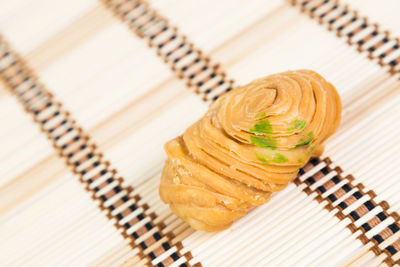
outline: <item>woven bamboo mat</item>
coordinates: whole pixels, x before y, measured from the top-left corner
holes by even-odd
[[[0,2],[0,195],[0,266],[304,266],[400,266],[400,186],[398,175],[400,168],[400,40],[400,19],[397,15],[400,5],[397,0],[341,0],[246,1],[120,0],[84,1],[17,0]],[[269,203],[256,209],[222,233],[206,233],[192,230],[172,213],[158,198],[158,184],[164,159],[163,143],[180,133],[207,110],[208,105],[222,94],[256,78],[282,71],[302,68],[314,69],[337,87],[343,102],[343,121],[337,133],[330,140],[322,157],[311,161],[301,170],[298,178],[284,190],[274,195]]]

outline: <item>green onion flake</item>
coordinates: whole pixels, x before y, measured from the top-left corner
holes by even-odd
[[[311,143],[314,139],[315,137],[312,131],[307,134],[303,136],[304,137],[300,139],[300,143],[299,143],[294,147],[292,149],[298,148],[298,147],[307,145]]]
[[[251,136],[250,138],[251,144],[255,145],[259,147],[266,148],[274,150],[277,148],[276,145],[276,140],[275,140],[268,138],[263,138],[256,136]]]
[[[273,158],[272,159],[273,162],[278,163],[283,163],[288,162],[288,159],[283,155],[279,153],[275,153]]]
[[[297,118],[294,118],[291,124],[291,126],[286,129],[290,132],[299,131],[303,130],[306,126],[306,122],[305,120],[301,120]]]
[[[268,120],[264,120],[255,124],[253,128],[249,129],[249,132],[252,133],[260,134],[273,133],[271,124],[270,123]]]
[[[258,160],[263,163],[268,164],[268,162],[264,157],[260,155],[256,152],[255,154]]]
[[[306,125],[306,121],[304,120],[295,119],[293,123],[293,127],[298,130],[302,130],[304,129]]]
[[[256,115],[256,119],[261,119],[265,117],[266,117],[266,113],[260,113]]]

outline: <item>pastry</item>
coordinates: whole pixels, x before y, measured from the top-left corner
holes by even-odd
[[[324,143],[337,129],[341,115],[341,102],[335,88],[316,72],[308,70],[297,70],[272,75],[254,81],[244,86],[239,87],[219,98],[202,118],[187,129],[182,136],[177,137],[165,144],[165,148],[168,158],[163,169],[159,191],[162,201],[168,204],[173,212],[195,229],[207,231],[218,231],[228,228],[234,221],[243,216],[255,207],[268,202],[272,193],[282,190],[297,176],[299,169],[313,156],[318,156],[323,150]]]

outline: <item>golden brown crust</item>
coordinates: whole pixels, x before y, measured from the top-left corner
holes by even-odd
[[[299,169],[314,155],[321,154],[325,140],[335,132],[340,121],[341,106],[339,97],[334,87],[318,74],[308,70],[299,70],[272,75],[254,81],[247,85],[238,88],[226,94],[213,104],[203,118],[188,128],[183,135],[168,142],[165,147],[168,156],[161,179],[160,190],[161,199],[171,206],[172,211],[196,229],[208,231],[216,231],[228,228],[234,220],[243,216],[251,209],[267,202],[272,192],[281,191],[297,174]]]

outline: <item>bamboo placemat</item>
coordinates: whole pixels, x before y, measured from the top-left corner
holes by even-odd
[[[247,2],[217,1],[156,1],[144,2],[131,0],[97,1],[41,1],[18,0],[10,4],[0,3],[0,28],[4,38],[0,40],[0,76],[3,82],[0,94],[2,121],[0,165],[0,233],[0,262],[5,265],[53,266],[58,265],[131,266],[136,265],[273,266],[346,265],[359,266],[398,265],[400,257],[399,187],[396,177],[399,167],[398,124],[400,51],[396,25],[400,23],[394,16],[385,16],[399,6],[393,0],[378,6],[374,0],[343,3],[331,0]],[[336,85],[343,100],[343,122],[338,133],[330,141],[323,156],[308,163],[289,187],[275,195],[268,204],[258,208],[223,232],[210,234],[193,230],[171,213],[158,197],[158,181],[165,156],[162,149],[163,143],[179,133],[204,113],[209,102],[238,85],[267,74],[297,68],[315,69]]]

